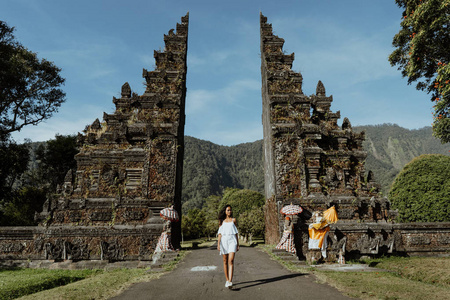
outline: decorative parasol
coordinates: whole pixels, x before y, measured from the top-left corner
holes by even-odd
[[[335,206],[330,207],[330,208],[323,212],[323,217],[329,224],[336,223],[338,220],[337,212],[336,211]]]
[[[300,213],[304,210],[298,205],[294,205],[291,203],[292,204],[283,207],[280,211],[281,214],[288,215],[295,215]]]
[[[160,211],[160,215],[163,219],[173,221],[177,221],[179,220],[179,216],[177,211],[171,206],[172,207],[164,208],[164,209]]]

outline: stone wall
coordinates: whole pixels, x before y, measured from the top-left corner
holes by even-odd
[[[159,210],[172,205],[181,214],[181,198],[184,139],[188,26],[189,18],[188,13],[175,28],[164,35],[165,47],[163,51],[154,51],[156,66],[155,71],[142,71],[146,82],[146,89],[143,95],[135,94],[128,83],[123,84],[120,98],[112,98],[116,110],[111,114],[104,113],[102,122],[97,119],[77,136],[81,151],[76,156],[77,168],[68,172],[63,183],[59,188],[59,194],[45,202],[43,212],[36,216],[41,223],[38,227],[0,228],[0,258],[17,259],[37,258],[58,260],[71,259],[143,260],[150,259],[163,228]],[[181,227],[179,221],[172,226],[172,244],[178,249],[181,239]]]
[[[142,225],[138,226],[120,225],[110,227],[100,226],[53,226],[50,228],[40,227],[0,227],[0,234],[1,239],[0,248],[0,260],[18,260],[22,259],[63,261],[61,260],[106,260],[110,261],[131,260],[150,260],[159,236],[159,228],[155,225]]]

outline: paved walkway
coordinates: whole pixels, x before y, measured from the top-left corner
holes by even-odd
[[[283,267],[277,262],[271,259],[268,254],[256,248],[242,247],[236,255],[235,262],[235,274],[233,280],[234,289],[230,290],[224,287],[225,281],[222,264],[222,258],[216,249],[206,248],[194,250],[185,257],[172,272],[164,275],[159,279],[148,282],[135,284],[114,299],[130,299],[134,300],[145,299],[175,299],[179,300],[190,299],[279,299],[287,300],[292,299],[330,299],[337,300],[350,298],[344,296],[337,290],[329,285],[316,283],[315,276],[291,272]]]

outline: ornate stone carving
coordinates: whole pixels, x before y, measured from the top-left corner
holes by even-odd
[[[410,245],[427,245],[431,244],[431,240],[430,237],[421,235],[409,235],[405,238],[407,238],[407,243]]]
[[[89,215],[89,219],[92,221],[110,221],[112,218],[112,211],[108,210],[109,211],[99,211],[91,212]]]
[[[88,247],[85,243],[84,245],[81,240],[75,239],[74,243],[66,242],[65,246],[66,254],[66,258],[70,260],[84,260],[89,259],[89,254]]]
[[[45,243],[43,238],[41,237],[37,237],[34,241],[34,251],[37,252],[41,252],[39,251],[43,250],[43,248]]]
[[[81,220],[82,216],[81,212],[77,211],[72,211],[70,212],[69,213],[69,218],[70,222],[79,222]]]
[[[125,211],[123,215],[126,220],[142,220],[144,216],[144,213],[141,211]]]
[[[107,242],[105,241],[101,241],[101,259],[104,260],[114,261],[123,260],[124,256],[124,252],[122,248],[118,242],[116,241]]]
[[[450,235],[448,234],[446,235],[441,235],[437,238],[437,242],[440,244],[445,245],[449,245],[450,243]]]
[[[61,211],[57,211],[59,212],[55,212],[53,215],[54,220],[59,223],[63,223],[65,220],[65,213]]]
[[[358,249],[361,254],[378,254],[379,251],[380,237],[371,238],[371,237],[367,235],[363,235],[357,240],[356,245],[356,249]]]
[[[45,249],[45,255],[46,259],[57,260],[65,259],[64,258],[64,241],[59,239],[54,242],[55,243],[49,242],[45,243],[44,247]]]
[[[340,208],[338,212],[338,214],[340,219],[353,219],[353,216],[354,218],[356,212],[355,209],[356,208]]]
[[[14,253],[21,252],[24,248],[25,247],[22,243],[18,242],[14,242],[16,243],[1,243],[0,246],[0,253]]]

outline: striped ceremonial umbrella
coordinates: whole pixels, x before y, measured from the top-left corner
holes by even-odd
[[[295,215],[300,213],[304,210],[298,205],[297,205],[289,204],[291,205],[284,206],[280,211],[281,214],[288,215]]]
[[[160,211],[160,215],[163,219],[173,221],[177,221],[179,220],[179,216],[177,211],[171,206],[172,207],[164,208],[164,209]]]

